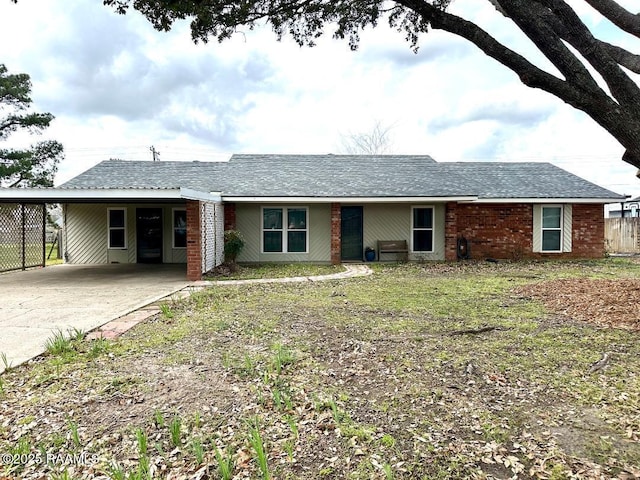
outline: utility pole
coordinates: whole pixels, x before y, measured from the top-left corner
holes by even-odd
[[[150,150],[152,153],[153,162],[160,161],[160,152],[156,150],[154,146],[152,146],[151,145]]]

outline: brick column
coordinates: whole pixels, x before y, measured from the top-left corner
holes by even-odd
[[[236,230],[236,203],[224,203],[224,230]]]
[[[454,202],[448,202],[445,207],[445,261],[457,261],[457,239],[458,233],[457,210],[458,204]]]
[[[187,279],[191,281],[197,281],[202,279],[202,259],[201,236],[201,227],[200,202],[193,200],[187,200],[186,210],[187,218]]]
[[[330,245],[331,252],[331,263],[336,265],[341,263],[341,203],[331,203],[331,247]]]

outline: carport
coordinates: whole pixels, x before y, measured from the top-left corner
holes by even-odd
[[[8,361],[15,366],[44,352],[45,343],[57,329],[65,331],[75,328],[88,332],[108,322],[172,294],[188,286],[189,282],[185,278],[184,265],[111,264],[99,265],[72,265],[68,264],[0,274],[0,290],[1,294],[0,309],[0,353],[6,354]],[[5,365],[0,365],[1,372]]]
[[[220,195],[214,192],[206,192],[185,188],[144,188],[10,188],[0,189],[0,204],[61,204],[63,208],[64,224],[63,242],[65,263],[80,264],[143,263],[148,262],[181,264],[186,268],[185,277],[190,280],[199,280],[201,276],[223,262],[223,248],[224,212]],[[41,243],[38,251],[44,251]]]

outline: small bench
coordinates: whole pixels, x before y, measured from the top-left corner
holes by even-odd
[[[402,261],[408,261],[408,248],[406,240],[377,240],[378,254],[378,260],[382,261],[381,254],[402,254]]]

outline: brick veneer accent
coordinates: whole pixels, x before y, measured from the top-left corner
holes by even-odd
[[[187,220],[187,279],[191,281],[202,280],[202,260],[201,237],[201,227],[200,202],[193,200],[187,200],[186,208]]]
[[[469,251],[473,259],[493,258],[506,259],[517,259],[532,255],[533,227],[533,206],[529,204],[457,204],[457,227],[456,238],[463,237],[469,241]],[[453,248],[457,246],[454,241]]]
[[[224,227],[225,231],[228,230],[236,230],[236,203],[224,203]]]
[[[456,259],[456,239],[464,236],[469,242],[469,251],[473,259],[493,258],[502,259],[543,258],[551,259],[572,258],[601,258],[604,254],[604,207],[600,204],[573,204],[572,209],[572,251],[560,254],[554,253],[533,253],[533,204],[456,204],[452,202],[446,205],[445,224],[445,260],[451,261]]]
[[[445,207],[445,261],[454,261],[457,259],[456,244],[458,235],[457,224],[457,210],[458,204],[454,202],[448,202]]]
[[[331,203],[331,244],[330,248],[331,256],[331,263],[336,265],[341,263],[341,203]]]
[[[572,256],[580,258],[603,258],[605,250],[605,233],[604,206],[601,204],[574,204],[572,208],[573,227],[572,228]]]

